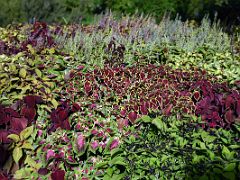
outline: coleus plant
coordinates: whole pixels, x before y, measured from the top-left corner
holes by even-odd
[[[11,55],[18,54],[16,53],[23,52],[28,52],[32,53],[32,47],[38,53],[47,48],[55,47],[55,43],[53,38],[53,34],[49,29],[47,24],[43,22],[35,22],[29,34],[25,39],[27,40],[24,40],[20,41],[17,36],[9,35],[8,39],[10,39],[6,42],[7,41],[0,41],[0,54]]]
[[[14,134],[18,135],[29,125],[30,125],[36,121],[37,115],[36,111],[37,107],[36,105],[42,103],[43,103],[41,97],[32,95],[28,95],[30,96],[26,96],[23,100],[18,101],[10,107],[5,107],[1,105],[0,106],[0,142],[1,150],[5,155],[9,154],[8,150],[6,147],[13,141],[7,137],[9,136],[7,135]],[[1,167],[5,163],[7,156],[1,156]]]
[[[28,37],[28,39],[22,43],[22,48],[26,50],[28,45],[30,45],[35,48],[38,52],[43,50],[43,49],[52,47],[54,46],[54,42],[53,38],[50,33],[50,32],[46,23],[42,22],[35,22],[33,26],[33,29]]]
[[[238,90],[231,89],[226,83],[218,83],[216,78],[207,74],[206,71],[196,70],[188,72],[179,70],[174,70],[166,66],[161,66],[150,65],[142,67],[137,66],[129,67],[111,67],[107,66],[103,69],[96,68],[94,71],[85,72],[78,71],[72,72],[71,82],[67,83],[63,87],[68,95],[67,96],[68,99],[79,97],[77,101],[84,102],[89,102],[89,104],[95,104],[101,106],[110,106],[112,115],[116,116],[118,120],[122,120],[126,119],[132,123],[140,116],[155,113],[159,113],[168,116],[172,114],[178,114],[179,118],[183,113],[191,114],[195,114],[202,117],[202,120],[207,123],[204,127],[222,127],[229,128],[235,121],[239,121],[239,106],[240,94]]]

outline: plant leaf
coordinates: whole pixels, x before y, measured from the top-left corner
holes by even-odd
[[[37,75],[37,76],[41,78],[42,76],[42,72],[38,69],[36,67],[35,72]]]
[[[52,99],[51,102],[53,105],[56,110],[58,106],[59,105],[57,101],[54,99]]]
[[[21,148],[16,146],[13,151],[13,158],[16,163],[18,163],[20,159],[23,155],[22,149]]]
[[[21,68],[19,72],[19,76],[22,78],[25,78],[27,73],[26,69],[22,68]]]
[[[230,163],[226,165],[225,164],[224,171],[229,171],[227,172],[233,171],[236,167],[236,163]]]
[[[20,135],[20,139],[23,140],[27,139],[33,132],[33,126],[31,126],[26,128],[22,131],[21,131]]]
[[[11,139],[16,143],[20,141],[20,139],[18,135],[14,134],[11,134],[7,136],[10,140]]]
[[[108,163],[111,165],[119,165],[126,166],[126,165],[125,161],[123,157],[118,156],[114,158]]]
[[[32,168],[22,168],[18,170],[17,170],[14,175],[14,179],[27,179],[25,178],[29,179],[28,178],[31,174],[33,170]]]
[[[34,150],[32,149],[34,149],[31,143],[25,141],[21,147],[21,148],[26,149]]]

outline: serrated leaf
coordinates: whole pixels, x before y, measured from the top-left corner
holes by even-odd
[[[231,152],[225,145],[222,150],[222,154],[225,159],[230,160],[231,158]]]
[[[109,176],[113,176],[112,175],[114,171],[113,168],[109,167],[106,171]]]
[[[202,131],[201,134],[201,136],[204,142],[208,142],[209,143],[213,142],[216,138],[217,137],[211,136],[207,133],[208,132]]]
[[[13,151],[13,158],[16,163],[18,163],[22,156],[23,156],[23,152],[21,148],[16,146]]]
[[[224,172],[223,175],[226,179],[227,180],[236,180],[236,177],[234,172]]]
[[[41,78],[42,76],[42,72],[38,69],[36,67],[35,72],[37,75],[37,76]]]
[[[35,51],[33,47],[31,46],[33,45],[28,44],[27,47],[31,54],[34,55],[35,53]]]
[[[124,159],[125,158],[121,157],[118,156],[114,158],[108,163],[111,165],[119,165],[126,166],[126,164]]]
[[[32,149],[34,149],[31,143],[25,141],[21,147],[21,148],[26,149],[34,150]]]
[[[105,174],[103,178],[103,180],[112,180],[112,177],[107,174]]]
[[[229,148],[234,149],[239,149],[240,147],[240,145],[230,145]]]
[[[35,167],[37,163],[29,156],[31,155],[27,155],[26,159],[25,159],[24,163],[27,164],[32,167]]]
[[[52,99],[51,102],[53,105],[56,110],[58,106],[59,105],[57,101],[54,99]]]
[[[143,116],[137,120],[137,122],[140,121],[147,123],[151,122],[152,120],[149,116],[145,115]]]
[[[103,161],[105,162],[100,162],[96,164],[96,168],[101,168],[109,164],[108,163],[107,161]]]
[[[26,69],[22,68],[21,68],[19,72],[19,76],[22,78],[26,78],[27,73]]]
[[[232,171],[236,168],[236,163],[232,163],[225,165],[224,170],[225,171],[229,171],[227,172]]]
[[[199,145],[201,149],[207,149],[205,143],[203,142],[199,142]]]
[[[10,140],[11,139],[16,143],[20,141],[20,139],[18,135],[14,134],[11,134],[7,136]]]
[[[212,151],[208,150],[208,154],[211,160],[213,161],[215,157],[214,153]]]
[[[116,148],[112,150],[111,150],[110,154],[111,152],[111,157],[112,157],[120,152],[124,151],[120,148]]]
[[[166,127],[166,125],[161,119],[161,117],[159,117],[155,118],[152,122],[152,124],[153,124],[160,130],[165,131]]]
[[[22,168],[18,170],[17,170],[14,175],[14,179],[29,179],[29,177],[31,174],[33,170],[32,168]]]
[[[55,49],[54,48],[50,48],[49,50],[48,48],[48,52],[51,54],[54,54],[55,53]]]
[[[31,126],[26,128],[22,131],[21,131],[20,135],[20,139],[23,140],[27,139],[33,132],[33,126]]]

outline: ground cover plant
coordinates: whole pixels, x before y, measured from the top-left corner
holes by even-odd
[[[45,23],[37,22],[32,25],[18,25],[0,29],[0,104],[0,169],[0,179],[50,179],[54,180],[65,179],[215,179],[240,179],[240,91],[238,42],[233,43],[230,37],[219,28],[216,22],[212,24],[205,18],[199,26],[194,26],[189,22],[182,23],[178,18],[174,22],[166,17],[158,24],[154,23],[151,18],[124,17],[116,21],[112,15],[107,15],[91,26],[83,26],[76,24],[65,26],[50,26]]]

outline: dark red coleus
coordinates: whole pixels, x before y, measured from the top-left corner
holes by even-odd
[[[63,129],[70,130],[71,128],[69,121],[69,116],[73,113],[81,110],[81,106],[76,103],[72,103],[74,104],[71,106],[67,102],[63,102],[58,108],[52,111],[50,117],[52,121],[52,126],[49,130],[49,132],[55,131],[59,127]]]
[[[10,131],[15,132],[13,133],[19,134],[22,130],[26,128],[28,124],[28,119],[24,118],[25,117],[19,118],[15,118],[13,117],[10,122],[11,126],[11,127]]]
[[[236,104],[236,113],[239,119],[240,117],[240,99],[239,99]]]
[[[47,168],[41,168],[38,170],[38,174],[43,175],[47,175],[49,171]]]
[[[134,123],[137,118],[137,113],[134,111],[133,111],[129,113],[128,116],[128,117],[132,124],[133,123]]]
[[[196,91],[193,93],[193,98],[197,101],[199,101],[201,97],[201,96],[200,92]]]
[[[33,122],[36,116],[36,105],[39,104],[43,103],[43,101],[41,97],[39,96],[30,95],[25,97],[24,98],[24,105],[22,106],[21,115],[22,115],[27,118],[29,122]]]
[[[0,179],[3,180],[9,180],[8,175],[7,177],[7,173],[0,171]],[[1,155],[2,155],[2,154],[1,153]],[[1,167],[1,166],[0,165],[0,167]]]
[[[227,110],[225,114],[225,119],[230,125],[234,120],[234,114],[233,110],[229,109],[231,110]]]
[[[169,104],[163,111],[163,114],[167,116],[169,116],[171,113],[172,107],[173,109],[173,104]]]
[[[147,115],[148,113],[147,103],[145,102],[143,102],[140,106],[140,111],[142,115]]]
[[[58,170],[53,171],[51,174],[51,176],[52,180],[64,180],[65,178],[65,171],[63,170],[58,169]]]
[[[79,89],[74,92],[71,92],[73,97],[80,95],[83,93],[87,95],[82,98],[94,104],[105,102],[112,107],[117,104],[120,107],[125,108],[119,112],[116,108],[113,115],[116,115],[116,111],[120,117],[125,118],[127,117],[132,123],[138,118],[138,113],[141,115],[147,115],[151,109],[152,110],[162,111],[163,114],[168,116],[175,112],[188,113],[193,113],[198,116],[202,116],[207,123],[211,123],[211,127],[221,126],[227,123],[233,123],[235,119],[239,117],[240,111],[240,102],[239,92],[230,89],[226,83],[216,83],[216,79],[199,70],[195,71],[186,72],[178,70],[174,70],[169,67],[161,66],[159,67],[150,65],[139,68],[135,66],[129,67],[112,67],[106,66],[102,69],[96,69],[92,72],[83,73],[79,76],[74,77],[73,81],[68,85],[72,87],[71,83],[76,84],[76,87],[79,86],[79,81],[83,83],[83,91]],[[95,94],[98,94],[98,99],[95,98]],[[226,112],[231,109],[233,113]]]
[[[90,82],[85,82],[84,87],[86,93],[89,94],[90,93],[92,89],[91,84]]]
[[[57,109],[52,111],[50,116],[52,121],[53,125],[50,131],[54,131],[59,127],[63,129],[65,129],[70,130],[71,128],[69,123],[68,118],[70,114],[70,107],[66,108],[67,107],[58,107]]]
[[[11,133],[19,134],[22,130],[26,128],[28,124],[32,123],[35,119],[36,113],[36,104],[42,103],[43,102],[40,96],[26,96],[21,102],[19,101],[10,107],[5,107],[1,105],[0,104],[0,138],[2,143],[9,143],[9,141],[6,137]],[[1,130],[1,129],[3,129],[5,130]]]

